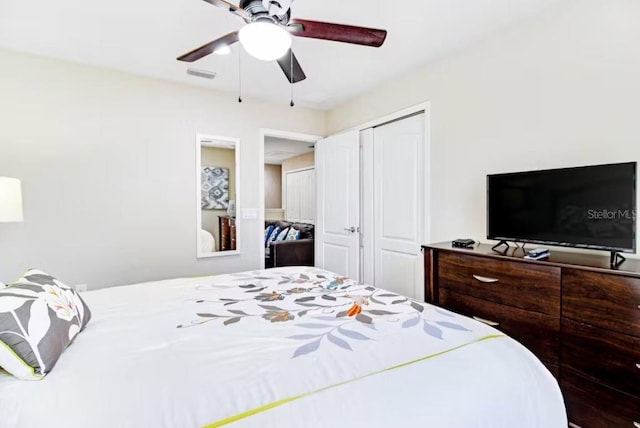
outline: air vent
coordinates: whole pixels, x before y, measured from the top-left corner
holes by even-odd
[[[190,69],[187,69],[187,74],[190,75],[194,76],[211,80],[215,79],[216,75],[216,73],[212,71],[205,70],[192,68],[188,68]]]

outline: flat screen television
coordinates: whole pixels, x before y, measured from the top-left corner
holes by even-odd
[[[631,253],[636,251],[636,177],[637,163],[626,163],[489,175],[487,177],[487,239],[495,240],[605,250],[615,253],[620,252]]]

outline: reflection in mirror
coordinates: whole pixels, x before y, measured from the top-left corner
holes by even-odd
[[[198,233],[197,250],[198,258],[237,254],[239,249],[238,240],[238,223],[236,219],[236,207],[238,203],[239,163],[239,140],[234,138],[199,135],[197,139],[198,197]]]

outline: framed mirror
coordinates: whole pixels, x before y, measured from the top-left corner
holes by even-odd
[[[235,138],[198,134],[196,140],[196,188],[197,208],[197,258],[205,258],[240,254],[239,229],[239,222],[236,216],[239,198],[239,171],[240,167],[239,154],[240,139]]]

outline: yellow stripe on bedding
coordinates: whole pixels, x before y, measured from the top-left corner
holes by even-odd
[[[386,372],[401,368],[430,359],[449,353],[467,346],[473,344],[488,340],[507,336],[500,334],[496,334],[483,337],[477,340],[437,353],[407,362],[348,380],[295,396],[287,398],[265,405],[256,408],[202,427],[204,428],[218,428],[241,420],[272,409],[303,398],[334,388],[338,387]]]

